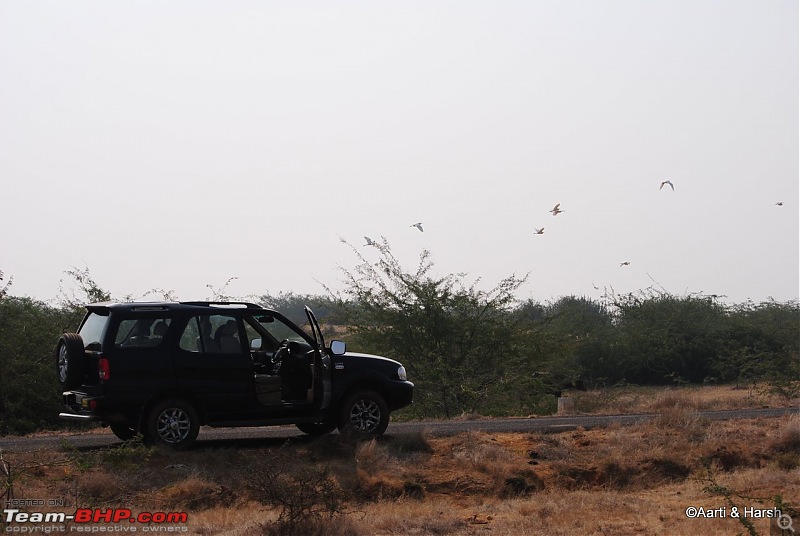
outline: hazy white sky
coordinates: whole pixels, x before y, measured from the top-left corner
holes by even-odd
[[[466,272],[489,288],[505,276],[531,274],[519,297],[546,300],[572,294],[600,298],[604,287],[627,293],[655,283],[676,295],[692,292],[724,295],[731,301],[799,298],[798,1],[789,0],[396,1],[70,1],[0,0],[0,269],[13,278],[12,294],[55,299],[65,270],[88,267],[99,284],[117,296],[160,288],[174,291],[179,299],[201,299],[236,276],[227,291],[238,295],[285,292],[322,294],[323,284],[340,288],[339,266],[352,267],[357,259],[340,237],[361,248],[364,236],[388,238],[396,255],[412,270],[423,247],[429,249],[439,273]],[[555,217],[548,212],[557,202],[565,212]],[[362,248],[367,258],[377,258],[377,250]],[[423,221],[424,234],[409,226]],[[658,190],[664,179],[676,187]]]

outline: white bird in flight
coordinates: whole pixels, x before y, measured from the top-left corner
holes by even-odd
[[[540,235],[544,233],[544,227],[542,228],[535,228],[535,232],[534,234]]]
[[[420,222],[418,222],[411,225],[409,226],[412,227],[416,227],[420,232],[424,232],[423,230],[422,223]]]
[[[674,192],[674,186],[672,182],[668,180],[666,180],[661,182],[659,189],[660,191],[665,185],[669,185],[672,189]]]
[[[365,240],[366,241],[365,246],[375,246],[378,244],[375,242],[370,238],[366,236],[364,236]]]
[[[565,212],[558,207],[560,207],[560,203],[559,203],[554,206],[554,207],[550,212],[555,216],[556,216],[560,213]]]

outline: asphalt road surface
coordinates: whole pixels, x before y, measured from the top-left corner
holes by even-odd
[[[390,424],[386,434],[389,437],[415,433],[423,431],[432,436],[446,436],[471,431],[480,431],[492,433],[520,433],[537,432],[554,433],[571,430],[581,427],[588,429],[607,426],[613,423],[626,426],[641,423],[654,418],[656,414],[637,414],[633,415],[592,415],[526,418],[459,420],[437,421],[416,421]],[[308,437],[293,426],[230,428],[202,427],[195,448],[276,445]],[[7,436],[0,438],[0,450],[7,452],[61,448],[92,449],[105,447],[121,442],[106,428],[100,430],[72,433],[67,432],[34,434],[27,436]],[[800,414],[800,408],[770,408],[697,412],[693,415],[711,420],[729,420],[779,417],[788,414]]]

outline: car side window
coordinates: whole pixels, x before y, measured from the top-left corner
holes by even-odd
[[[245,318],[246,322],[244,323],[245,333],[246,334],[248,347],[252,350],[263,350],[267,348],[267,345],[263,338],[255,328],[249,323],[251,321]],[[260,341],[256,348],[253,349],[254,341]]]
[[[193,317],[188,323],[181,336],[179,344],[180,349],[191,352],[201,352],[202,347],[200,341],[200,336],[199,325],[197,317]]]
[[[126,348],[150,348],[158,346],[162,343],[165,335],[171,322],[171,318],[140,318],[138,319],[128,319],[122,320],[119,324],[115,338],[115,347]]]
[[[200,353],[242,353],[242,347],[237,319],[229,315],[199,315],[190,319],[181,336],[179,347],[185,351]]]

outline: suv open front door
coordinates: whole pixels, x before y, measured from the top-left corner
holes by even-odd
[[[314,400],[319,404],[318,409],[325,409],[330,406],[332,393],[331,370],[331,363],[330,359],[323,335],[318,322],[314,314],[308,306],[305,306],[305,311],[314,339],[316,347],[312,366],[314,382]]]

